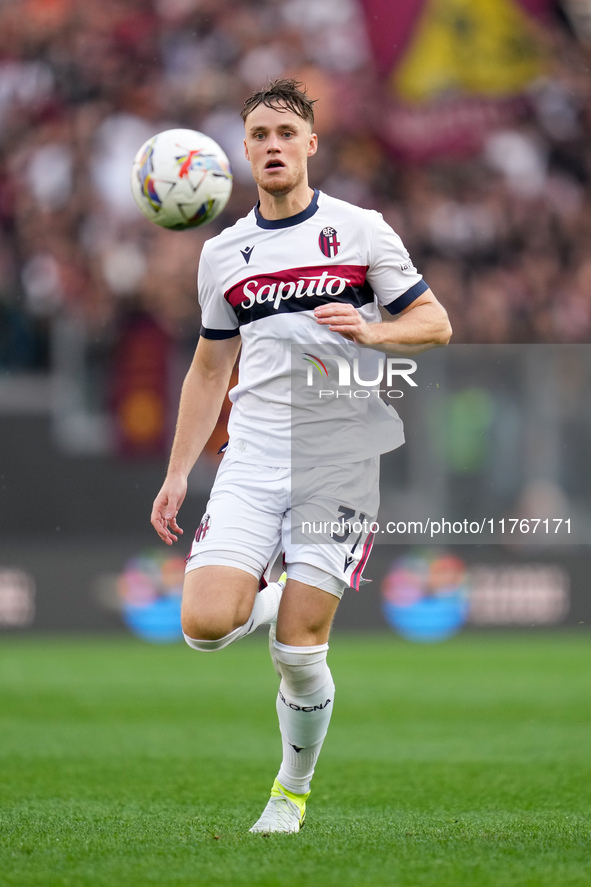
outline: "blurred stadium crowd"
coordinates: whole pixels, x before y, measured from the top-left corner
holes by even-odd
[[[335,196],[380,210],[402,237],[414,261],[451,315],[455,342],[587,342],[591,331],[591,92],[588,52],[559,13],[542,34],[548,61],[544,73],[529,84],[521,111],[509,125],[489,134],[476,154],[418,162],[393,154],[375,131],[376,81],[362,10],[355,0],[191,0],[3,0],[0,7],[0,369],[41,371],[49,366],[52,320],[65,313],[82,325],[97,348],[107,354],[123,321],[131,312],[147,312],[173,339],[194,343],[199,327],[195,274],[202,241],[250,209],[257,197],[242,150],[241,106],[246,94],[284,72],[304,80],[317,105],[321,149],[311,165],[311,183]],[[161,230],[143,220],[132,201],[129,186],[130,162],[142,142],[159,130],[175,126],[200,129],[219,141],[231,158],[235,175],[234,195],[221,219],[204,230],[180,233]]]

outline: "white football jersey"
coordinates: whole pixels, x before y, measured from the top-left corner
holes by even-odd
[[[360,347],[315,321],[313,310],[327,302],[346,302],[355,306],[367,322],[380,322],[379,304],[395,315],[428,289],[399,238],[377,211],[361,209],[316,191],[309,207],[293,217],[271,221],[263,218],[256,207],[247,216],[204,244],[199,267],[199,300],[202,312],[202,337],[219,340],[240,334],[242,342],[238,383],[229,393],[233,405],[229,423],[229,450],[242,461],[281,466],[292,465],[291,436],[293,421],[291,389],[294,346],[301,346],[303,354],[341,353],[351,362],[355,356],[362,362],[377,353]],[[350,442],[345,449],[354,462],[398,447],[404,440],[402,423],[395,410],[375,396],[367,400],[353,422],[347,421]]]

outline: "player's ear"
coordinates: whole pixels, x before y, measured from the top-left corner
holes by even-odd
[[[317,152],[318,142],[318,138],[316,133],[311,133],[309,145],[307,155],[309,157],[313,156]]]
[[[250,162],[250,159],[246,140],[245,138],[243,142],[244,146],[244,151],[246,159]]]

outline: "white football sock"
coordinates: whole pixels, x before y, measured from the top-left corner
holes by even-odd
[[[280,670],[282,678],[277,699],[277,709],[283,746],[283,759],[277,778],[286,789],[297,794],[303,794],[309,791],[312,777],[328,728],[332,712],[335,689],[330,670],[326,661],[328,644],[308,647],[296,647],[274,642],[275,659]]]
[[[278,609],[284,585],[276,582],[268,585],[257,593],[251,614],[247,622],[220,639],[210,640],[193,639],[184,634],[185,640],[190,647],[201,652],[212,652],[220,650],[237,640],[253,632],[259,625],[272,623],[276,621]]]

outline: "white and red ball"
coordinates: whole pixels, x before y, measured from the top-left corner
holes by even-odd
[[[145,142],[134,159],[131,176],[131,188],[136,204],[145,217],[156,224],[169,229],[182,230],[200,226],[209,223],[220,214],[228,202],[232,189],[232,172],[227,156],[214,140],[200,132],[184,129],[170,129],[157,134]]]

